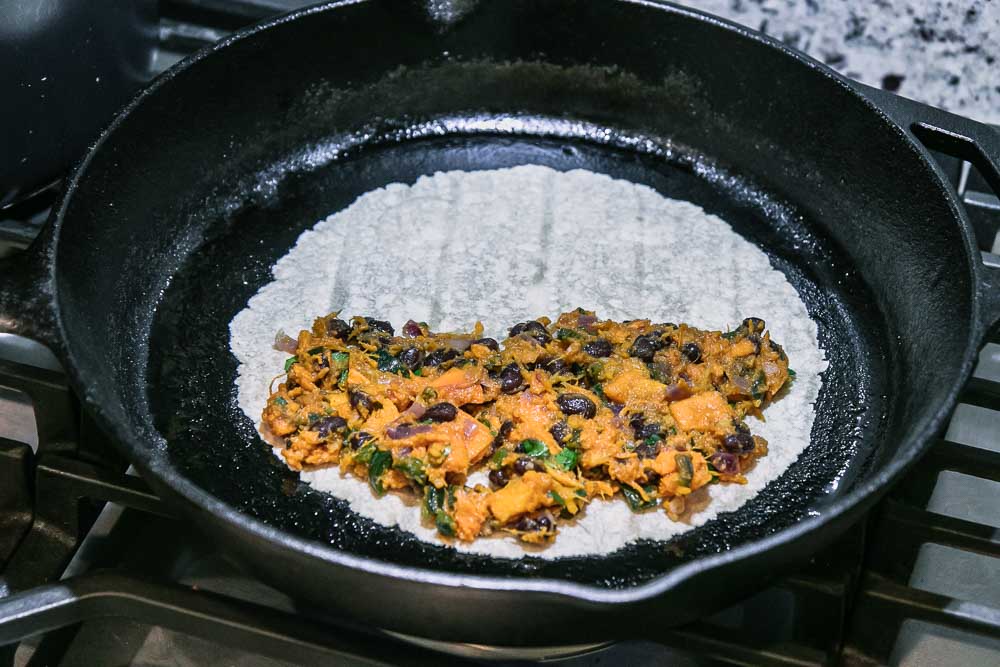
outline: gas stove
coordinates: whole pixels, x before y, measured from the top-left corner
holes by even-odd
[[[720,613],[681,628],[665,630],[657,642],[587,643],[530,649],[436,642],[387,632],[299,604],[238,567],[163,503],[112,449],[73,396],[60,365],[44,347],[14,336],[0,335],[0,600],[16,595],[16,605],[0,606],[0,665],[251,665],[509,663],[537,660],[565,665],[739,664],[808,665],[855,664],[1000,664],[1000,336],[989,342],[946,432],[922,462],[869,516],[795,574]],[[160,3],[159,44],[150,76],[244,24],[303,3],[274,0],[164,0]],[[985,249],[999,250],[1000,203],[970,165],[941,155],[940,161],[970,213]],[[36,235],[58,191],[55,185],[0,213],[0,252],[17,252]]]

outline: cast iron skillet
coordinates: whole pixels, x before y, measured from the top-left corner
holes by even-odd
[[[156,490],[264,578],[300,598],[377,626],[431,638],[511,645],[573,643],[654,633],[721,607],[826,545],[920,457],[954,405],[988,327],[999,315],[998,271],[984,266],[966,217],[921,142],[971,159],[1000,187],[1000,136],[985,126],[848,82],[821,65],[756,33],[690,10],[651,2],[525,1],[423,5],[373,0],[320,6],[255,26],[195,56],[160,77],[122,112],[78,168],[41,238],[27,255],[3,265],[0,328],[39,338],[54,348],[87,408]],[[234,402],[235,361],[228,351],[228,323],[270,276],[269,268],[308,226],[372,188],[445,169],[485,169],[524,163],[589,169],[651,185],[668,196],[689,199],[720,215],[764,250],[796,286],[818,324],[830,361],[810,447],[796,464],[746,506],[668,544],[643,542],[604,558],[506,561],[457,554],[355,516],[339,501],[312,491],[274,460]]]

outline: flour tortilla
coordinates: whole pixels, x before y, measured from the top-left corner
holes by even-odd
[[[273,278],[230,323],[231,349],[239,362],[237,383],[239,408],[258,425],[272,378],[280,372],[287,354],[270,348],[279,328],[293,335],[330,311],[388,319],[398,328],[409,318],[428,322],[434,331],[467,330],[481,320],[487,333],[501,339],[511,324],[580,307],[595,310],[601,318],[683,322],[705,329],[731,330],[749,315],[765,319],[774,339],[783,345],[797,374],[788,392],[766,411],[767,423],[748,419],[751,430],[769,440],[769,452],[747,476],[747,485],[715,485],[699,491],[693,503],[701,508],[681,522],[670,521],[662,510],[634,514],[622,499],[592,502],[579,519],[561,527],[554,543],[544,548],[526,546],[511,537],[493,537],[469,543],[445,542],[432,526],[423,526],[417,503],[394,493],[376,500],[365,481],[344,475],[336,468],[305,472],[300,477],[317,489],[347,500],[354,511],[387,526],[396,526],[428,542],[495,557],[516,558],[529,554],[545,558],[608,554],[639,538],[667,539],[705,523],[720,513],[737,509],[785,471],[809,443],[815,405],[827,361],[817,342],[817,329],[793,287],[758,248],[734,232],[725,222],[688,202],[666,199],[651,188],[583,170],[560,172],[542,166],[522,166],[501,170],[439,173],[419,179],[414,185],[392,184],[366,194],[302,234],[294,248],[274,265]]]

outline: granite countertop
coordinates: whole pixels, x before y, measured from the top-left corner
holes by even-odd
[[[955,2],[942,0],[763,0],[679,0],[682,4],[723,17],[761,31],[807,53],[850,77],[981,121],[1000,124],[1000,0],[970,0]]]

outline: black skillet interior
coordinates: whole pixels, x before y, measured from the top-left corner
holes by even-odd
[[[682,561],[750,542],[822,509],[874,475],[893,457],[912,458],[923,438],[922,417],[942,405],[965,353],[965,342],[940,334],[970,320],[970,277],[963,237],[940,182],[898,132],[843,85],[785,51],[683,11],[646,4],[559,1],[484,3],[454,24],[432,20],[420,5],[372,1],[304,14],[227,45],[166,80],[136,106],[92,156],[64,213],[57,254],[59,302],[69,349],[94,407],[130,453],[169,486],[173,477],[186,477],[213,495],[274,526],[359,555],[443,571],[553,577],[616,588],[649,579]],[[457,554],[356,517],[338,500],[310,491],[276,461],[234,404],[235,361],[228,351],[228,324],[303,230],[372,188],[444,169],[483,169],[524,163],[590,169],[652,186],[668,196],[691,200],[720,215],[765,250],[798,289],[819,327],[830,361],[810,447],[798,462],[747,506],[668,544],[640,544],[601,559],[504,561]]]
[[[359,555],[456,572],[535,575],[618,587],[646,580],[684,560],[723,549],[789,525],[829,501],[831,485],[865,461],[881,407],[881,355],[866,331],[877,327],[863,307],[865,289],[856,282],[837,285],[845,264],[828,243],[814,234],[791,207],[691,156],[642,155],[578,140],[486,135],[419,139],[361,150],[322,168],[290,175],[261,205],[245,208],[217,222],[220,231],[181,267],[163,297],[152,332],[150,370],[152,408],[174,464],[204,488],[262,520]],[[255,432],[255,425],[235,405],[236,360],[228,350],[228,324],[261,286],[271,280],[270,266],[289,249],[300,232],[367,191],[393,182],[412,183],[419,176],[437,171],[497,168],[527,163],[542,164],[561,170],[584,168],[651,186],[666,196],[691,201],[726,219],[737,231],[763,248],[799,291],[820,327],[821,343],[830,357],[810,448],[786,474],[745,507],[669,543],[641,542],[609,557],[506,560],[464,554],[417,540],[414,536],[355,515],[345,502],[316,491],[277,461]]]

